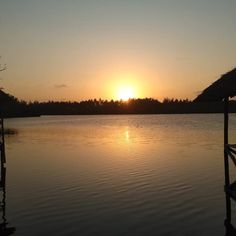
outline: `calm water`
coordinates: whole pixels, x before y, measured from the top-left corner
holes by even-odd
[[[6,216],[9,226],[16,227],[15,235],[107,235],[112,236],[151,235],[224,235],[225,206],[223,160],[223,115],[219,114],[209,115],[144,115],[98,116],[69,116],[11,119],[5,121],[5,126],[17,129],[17,134],[6,137],[7,172],[6,193]],[[236,143],[236,116],[231,114],[231,143]],[[236,226],[236,204],[232,203],[232,210],[233,222]]]

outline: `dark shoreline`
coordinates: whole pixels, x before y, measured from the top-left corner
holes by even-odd
[[[0,90],[0,116],[5,118],[30,117],[38,117],[42,115],[109,115],[154,114],[202,114],[223,113],[224,109],[224,102],[197,102],[186,99],[182,100],[165,98],[162,102],[152,98],[132,99],[125,101],[120,100],[116,101],[112,100],[92,99],[78,102],[74,101],[60,102],[56,101],[40,102],[37,101],[31,102],[20,101],[16,98]],[[236,101],[232,100],[229,103],[229,112],[236,113]]]

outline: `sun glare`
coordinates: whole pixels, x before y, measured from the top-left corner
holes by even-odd
[[[131,98],[134,98],[134,91],[132,87],[123,87],[119,89],[118,92],[118,99],[120,100],[127,101]]]

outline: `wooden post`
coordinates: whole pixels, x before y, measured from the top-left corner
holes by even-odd
[[[5,144],[4,129],[4,125],[3,118],[1,118],[1,134],[2,138],[1,143],[1,160],[2,164],[6,162],[5,153]]]
[[[1,118],[1,126],[2,138],[2,142],[4,146],[5,144],[4,131],[4,120],[5,119]]]
[[[225,188],[226,196],[225,194],[226,200],[226,220],[229,224],[231,221],[231,203],[230,196],[227,191],[227,187],[228,188],[230,184],[229,167],[228,155],[227,151],[228,139],[228,118],[229,120],[228,113],[228,105],[229,99],[227,96],[224,100],[224,162],[225,180]]]
[[[228,97],[224,99],[224,159],[225,175],[225,185],[228,186],[230,182],[229,173],[229,169],[228,156],[226,148],[227,148],[228,142],[228,103],[229,99]]]

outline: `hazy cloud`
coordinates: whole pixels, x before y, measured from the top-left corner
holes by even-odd
[[[55,88],[59,89],[62,88],[66,88],[69,87],[65,84],[56,84],[55,87]]]

